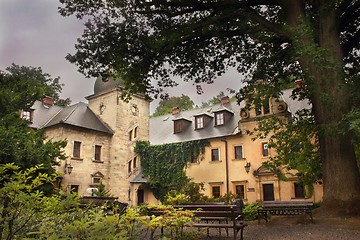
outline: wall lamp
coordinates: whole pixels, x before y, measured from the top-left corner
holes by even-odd
[[[65,173],[68,173],[70,175],[73,169],[73,166],[69,163],[65,163]]]
[[[244,167],[246,172],[249,173],[251,165],[251,163],[249,162],[247,162]]]

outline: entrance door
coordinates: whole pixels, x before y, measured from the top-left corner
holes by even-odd
[[[138,206],[143,204],[144,202],[144,190],[142,189],[138,189],[137,194],[137,204]]]
[[[274,199],[274,188],[273,184],[265,184],[261,185],[263,186],[263,195],[264,199],[262,200],[267,201],[273,201]]]

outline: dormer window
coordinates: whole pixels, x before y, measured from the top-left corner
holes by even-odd
[[[173,120],[174,124],[174,134],[184,132],[186,128],[190,125],[191,121],[183,117],[180,117],[180,118]]]
[[[218,112],[220,113],[216,113],[215,116],[215,126],[224,125],[225,121],[224,116],[224,112]]]
[[[203,116],[199,116],[195,118],[196,124],[195,130],[196,129],[200,129],[204,128],[204,118]]]
[[[183,128],[183,122],[181,121],[174,121],[174,133],[178,133],[182,132]]]
[[[21,114],[21,118],[30,122],[32,122],[33,118],[33,110],[23,110]]]

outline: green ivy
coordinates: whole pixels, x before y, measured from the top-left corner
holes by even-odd
[[[208,140],[197,140],[199,141],[194,141],[157,145],[150,145],[150,143],[146,141],[139,141],[136,143],[135,152],[140,156],[142,171],[148,182],[148,186],[157,199],[164,200],[165,195],[171,190],[180,190],[189,182],[189,178],[186,176],[185,169],[191,158],[202,159],[206,146],[210,146]]]

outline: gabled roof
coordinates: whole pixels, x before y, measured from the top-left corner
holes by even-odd
[[[184,111],[181,112],[181,118],[187,119],[192,121],[192,126],[187,127],[183,132],[173,134],[174,128],[173,120],[177,120],[179,115],[173,115],[171,114],[150,118],[150,144],[156,145],[168,143],[172,143],[205,139],[234,135],[239,134],[238,123],[240,119],[240,109],[244,106],[240,106],[235,102],[229,102],[224,105],[218,104],[209,107]],[[224,125],[218,126],[214,126],[214,122],[209,123],[202,129],[195,130],[195,117],[205,114],[209,116],[213,116],[214,112],[222,111],[224,110],[233,113],[233,115]]]
[[[30,127],[39,128],[45,128],[59,124],[65,124],[102,132],[110,134],[113,134],[113,131],[102,121],[96,115],[85,103],[81,102],[67,107],[51,106],[43,106],[41,101],[36,101],[34,105],[34,116],[33,123]]]
[[[63,108],[59,106],[54,105],[50,106],[43,104],[43,102],[39,101],[35,101],[35,102],[32,107],[30,108],[34,110],[34,112],[32,122],[30,125],[30,127],[37,129],[43,128],[48,121],[59,113]]]

